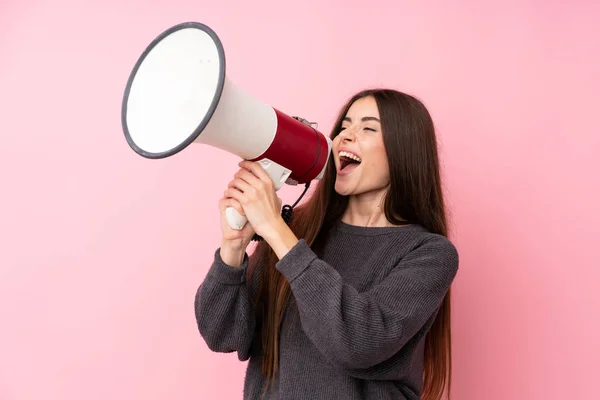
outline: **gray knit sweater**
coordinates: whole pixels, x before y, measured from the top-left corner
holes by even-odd
[[[419,399],[422,389],[424,338],[458,269],[458,253],[452,243],[443,236],[430,233],[418,226],[392,227],[359,227],[337,221],[327,235],[320,250],[314,252],[303,239],[277,263],[276,267],[290,283],[293,296],[282,323],[279,372],[273,390],[264,398],[282,400],[306,399],[343,400],[362,399]],[[265,380],[261,373],[260,337],[257,333],[258,322],[249,298],[257,288],[262,267],[259,260],[248,280],[245,275],[250,261],[247,253],[241,268],[225,265],[216,250],[214,261],[196,294],[195,310],[199,331],[209,348],[216,352],[237,352],[240,361],[249,360],[244,385],[243,399],[253,400],[262,398]]]

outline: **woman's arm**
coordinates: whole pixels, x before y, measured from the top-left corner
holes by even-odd
[[[289,282],[298,307],[303,330],[319,350],[331,361],[348,370],[360,370],[370,368],[391,358],[417,333],[439,308],[458,269],[458,255],[454,246],[446,238],[438,237],[425,243],[405,256],[389,275],[381,283],[364,293],[360,293],[350,285],[344,283],[338,272],[328,264],[317,257],[304,240],[298,241],[280,260],[276,266]]]
[[[226,264],[221,257],[220,249],[215,252],[214,260],[204,280],[197,290],[195,301],[195,314],[199,332],[212,351],[227,353],[237,351],[239,360],[244,361],[248,359],[251,345],[256,330],[257,322],[251,298],[255,296],[260,282],[261,266],[253,257],[245,254],[241,266],[234,267]]]

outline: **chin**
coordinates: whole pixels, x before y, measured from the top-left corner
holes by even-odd
[[[347,193],[348,189],[344,187],[340,187],[337,183],[334,187],[335,192],[338,194],[343,196],[348,194]]]
[[[337,183],[336,184],[334,187],[334,191],[335,189],[336,193],[342,196],[348,196],[354,194],[354,190],[347,185],[341,185]]]
[[[352,193],[341,191],[340,191],[336,189],[337,190],[335,190],[338,195],[343,196],[350,196]]]

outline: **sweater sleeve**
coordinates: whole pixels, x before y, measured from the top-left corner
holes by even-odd
[[[244,361],[248,359],[257,324],[254,308],[250,296],[254,296],[257,292],[260,280],[261,267],[258,263],[253,269],[248,280],[249,265],[254,264],[253,258],[245,254],[243,264],[239,267],[232,267],[224,263],[220,255],[220,248],[215,253],[213,262],[204,280],[197,290],[195,300],[195,314],[198,328],[201,335],[211,350],[216,352],[229,353],[237,351],[239,360]]]
[[[366,292],[360,292],[344,282],[337,271],[318,257],[302,238],[277,264],[277,268],[289,282],[299,310],[301,324],[305,333],[324,356],[341,367],[351,370],[361,370],[375,366],[396,354],[438,309],[458,269],[458,254],[452,243],[445,238],[441,237],[429,241],[407,254],[383,281]]]

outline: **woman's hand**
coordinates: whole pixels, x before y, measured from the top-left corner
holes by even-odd
[[[226,199],[235,201],[242,209],[241,213],[247,217],[248,223],[257,234],[262,236],[280,222],[281,216],[280,214],[282,202],[276,194],[273,181],[260,165],[258,162],[243,161],[239,163],[240,169],[234,176],[234,179],[228,184],[228,188],[224,194]],[[244,227],[243,231],[248,227]]]
[[[246,249],[250,243],[255,232],[250,223],[246,223],[244,227],[240,230],[236,230],[231,228],[226,216],[226,209],[232,207],[237,210],[240,214],[244,215],[244,211],[237,200],[225,196],[219,201],[220,219],[222,234],[222,241],[220,249],[220,255],[222,260],[228,265],[234,267],[239,267],[243,265]]]
[[[226,209],[233,206],[240,214],[244,215],[243,209],[237,200],[226,196],[219,200],[220,217],[222,234],[222,246],[235,251],[244,251],[249,244],[255,232],[250,223],[248,223],[240,230],[236,230],[231,228],[226,216]]]

